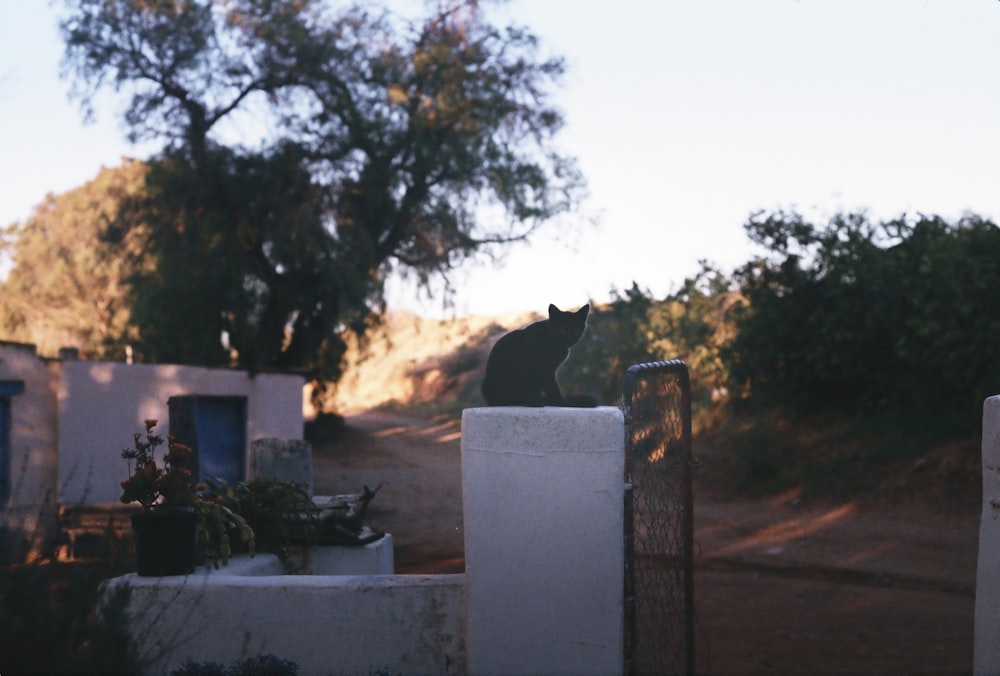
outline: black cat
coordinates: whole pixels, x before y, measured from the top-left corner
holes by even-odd
[[[556,381],[556,371],[568,356],[570,347],[577,343],[586,328],[586,319],[590,308],[589,303],[575,312],[562,312],[554,305],[549,306],[549,318],[503,335],[491,349],[481,390],[488,406],[559,406],[592,407],[597,405],[597,400],[589,396],[564,397]]]

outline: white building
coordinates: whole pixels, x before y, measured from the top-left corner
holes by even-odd
[[[145,431],[144,420],[157,419],[156,433],[195,444],[200,474],[246,479],[250,440],[266,437],[300,440],[303,436],[302,395],[305,377],[289,373],[251,373],[243,370],[164,365],[93,362],[39,357],[33,345],[0,342],[0,559],[22,558],[28,552],[46,551],[56,534],[59,507],[116,504],[128,469],[120,450],[132,446],[132,434]],[[171,418],[185,429],[170,430]]]

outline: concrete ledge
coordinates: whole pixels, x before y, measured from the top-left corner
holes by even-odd
[[[301,550],[292,554],[303,573],[314,575],[390,575],[394,573],[394,557],[391,534],[386,534],[377,541],[359,546],[330,546],[308,547],[303,558]]]
[[[145,661],[143,673],[168,674],[188,660],[226,663],[267,653],[296,662],[302,674],[351,673],[461,673],[465,672],[464,615],[464,575],[342,576],[301,575],[295,576],[198,575],[142,579],[130,574],[108,581],[108,586],[131,585],[130,628]]]
[[[204,575],[214,579],[231,576],[254,577],[282,575],[286,573],[278,556],[270,553],[261,553],[252,557],[248,554],[243,554],[232,556],[228,564],[216,569],[207,566],[197,568],[193,576]],[[144,578],[136,576],[132,586],[143,586],[147,583],[154,586],[160,578]]]
[[[323,576],[338,575],[391,575],[394,571],[394,561],[391,535],[387,534],[377,541],[359,546],[326,546],[301,548],[307,550],[304,556],[301,549],[292,549],[291,558],[302,574]],[[251,557],[248,553],[232,556],[228,564],[216,569],[209,567],[199,567],[193,575],[205,575],[215,578],[231,576],[283,576],[287,574],[277,554],[263,553]],[[138,581],[155,580],[159,578],[137,578]]]
[[[483,407],[464,410],[462,422],[462,450],[504,454],[539,455],[554,453],[616,453],[624,448],[624,425],[622,412],[615,407],[581,408],[547,407]]]

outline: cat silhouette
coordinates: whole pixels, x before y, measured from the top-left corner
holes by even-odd
[[[566,359],[571,348],[583,335],[590,306],[586,305],[576,311],[562,311],[550,304],[548,310],[548,319],[535,322],[523,328],[509,332],[500,338],[492,348],[487,361],[485,375],[480,389],[488,406],[554,406],[593,407],[597,405],[596,399],[588,395],[563,396],[556,379],[556,371]]]

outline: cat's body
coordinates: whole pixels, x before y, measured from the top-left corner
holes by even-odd
[[[592,407],[597,405],[595,398],[587,396],[564,397],[556,380],[556,371],[568,356],[569,350],[581,337],[586,327],[586,320],[590,307],[586,305],[575,312],[564,312],[550,304],[549,319],[539,321],[502,336],[493,347],[488,358],[485,377],[481,389],[488,406],[563,406]]]

